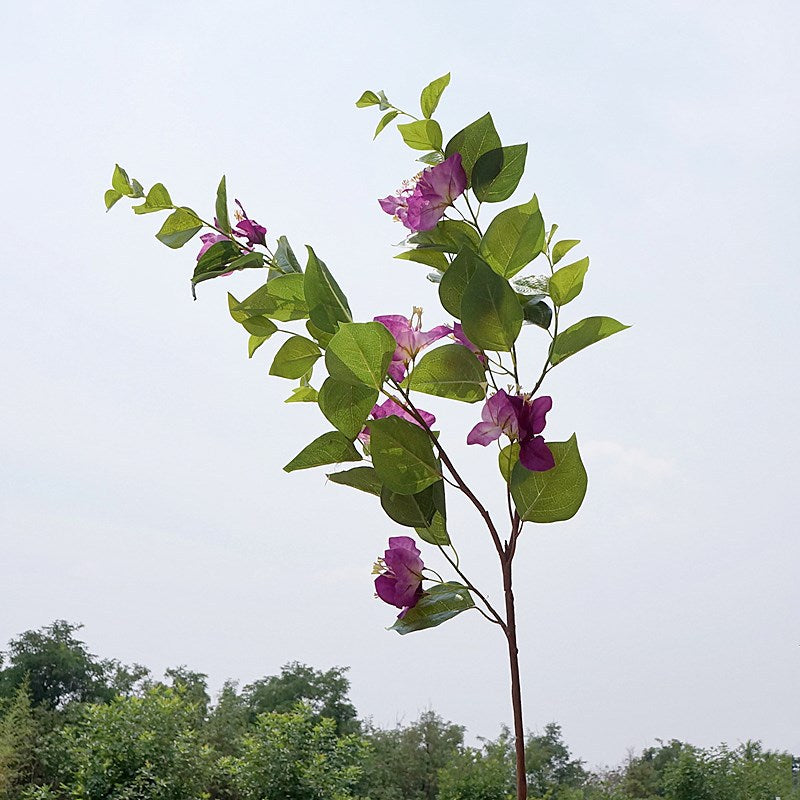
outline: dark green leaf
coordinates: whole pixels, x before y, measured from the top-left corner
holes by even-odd
[[[533,298],[527,301],[523,307],[524,324],[533,324],[544,329],[549,329],[552,319],[552,311],[549,305],[544,301]]]
[[[200,258],[197,263],[194,275],[202,275],[208,273],[215,273],[220,274],[229,270],[230,263],[240,255],[240,250],[234,243],[228,240],[213,243]]]
[[[402,635],[440,625],[464,611],[475,606],[467,587],[455,582],[432,585],[422,596],[414,607],[409,609],[402,618],[397,620],[391,628]]]
[[[557,264],[567,252],[580,243],[580,240],[561,240],[553,248],[552,255],[553,265]]]
[[[479,158],[474,167],[472,177],[473,189],[477,199],[481,202],[499,202],[508,199],[516,189],[524,172],[528,144],[523,144],[498,148],[485,153]]]
[[[431,522],[436,510],[433,499],[433,486],[428,487],[420,492],[412,495],[393,492],[388,487],[384,486],[380,495],[382,508],[391,519],[401,525],[409,527],[420,527],[427,528]]]
[[[358,461],[362,458],[351,441],[338,431],[332,431],[322,435],[308,445],[293,459],[283,468],[287,472],[348,461]]]
[[[108,189],[104,195],[104,201],[107,211],[123,196],[120,192],[114,189]]]
[[[442,277],[439,288],[439,297],[443,307],[457,319],[461,319],[461,306],[464,293],[470,280],[480,265],[489,268],[469,246],[461,249]]]
[[[433,81],[422,90],[420,101],[421,108],[423,116],[428,119],[432,116],[436,109],[443,93],[450,81],[450,73],[447,74]]]
[[[133,207],[135,214],[145,214],[174,208],[168,192],[162,183],[155,183],[148,192],[144,203]]]
[[[352,487],[373,495],[380,496],[382,487],[374,468],[363,466],[349,469],[345,471],[328,474],[327,478],[335,483]]]
[[[437,223],[436,227],[428,231],[419,232],[410,238],[410,242],[417,245],[421,248],[432,249],[455,254],[459,252],[462,248],[467,247],[477,251],[480,243],[480,237],[474,227],[465,222],[458,220],[444,220]]]
[[[403,494],[416,494],[441,478],[440,470],[427,433],[421,428],[396,416],[390,416],[382,419],[370,421],[369,425],[371,434],[370,449],[376,471],[383,484],[393,491]]]
[[[318,402],[323,415],[340,431],[351,440],[355,438],[364,426],[365,421],[378,399],[378,390],[367,386],[341,382],[329,376],[320,387]]]
[[[369,386],[373,389],[380,389],[397,345],[394,338],[385,326],[378,322],[342,323],[338,331],[332,338],[327,347],[325,362],[330,376],[344,383]]]
[[[405,143],[411,148],[417,150],[440,150],[442,146],[442,132],[438,122],[428,119],[424,119],[408,123],[396,125]]]
[[[318,402],[318,393],[314,388],[308,385],[302,385],[292,389],[292,395],[284,401],[285,403],[306,402]]]
[[[379,135],[388,124],[398,116],[399,112],[395,110],[391,110],[384,114],[380,120],[376,128],[374,135],[373,140]]]
[[[486,392],[486,378],[484,368],[474,353],[462,344],[449,344],[437,348],[427,353],[414,368],[407,382],[410,389],[419,392],[471,403],[484,400]]]
[[[498,214],[491,222],[481,242],[479,253],[500,276],[511,278],[542,251],[544,244],[544,223],[535,194],[531,201],[523,205],[512,207]]]
[[[585,257],[579,261],[558,269],[551,277],[549,283],[549,292],[554,304],[560,307],[568,303],[579,295],[583,287],[584,278],[589,266],[589,258]]]
[[[294,273],[302,273],[302,269],[286,237],[281,235],[277,241],[277,247],[275,253],[275,261],[282,272],[287,274]]]
[[[216,219],[216,223],[219,228],[226,233],[231,233],[231,225],[229,217],[226,184],[226,177],[223,175],[218,186],[215,205]]]
[[[555,365],[585,348],[605,338],[630,327],[608,317],[598,316],[583,319],[557,335],[553,343],[550,358],[551,363]]]
[[[501,147],[501,142],[494,125],[491,114],[487,113],[483,116],[453,136],[445,148],[445,156],[449,157],[456,152],[461,153],[462,163],[470,186],[473,169],[479,157],[487,152]]]
[[[511,482],[511,493],[517,510],[523,520],[541,523],[547,523],[566,520],[574,516],[582,504],[587,488],[587,475],[579,453],[575,433],[567,442],[549,442],[548,446],[553,454],[556,466],[544,472],[528,471],[519,461],[513,468]]]
[[[320,345],[324,349],[327,347],[333,335],[318,328],[309,320],[306,323],[306,328],[309,333]]]
[[[241,321],[242,325],[247,332],[251,334],[251,337],[257,337],[263,339],[267,339],[273,335],[277,330],[277,326],[267,316],[255,316],[248,317]]]
[[[294,379],[300,378],[311,369],[321,353],[316,343],[302,336],[293,336],[286,340],[276,354],[268,374],[285,378]]]
[[[203,227],[202,223],[191,209],[181,207],[169,215],[156,235],[157,239],[167,246],[174,249],[180,248],[194,237]]]
[[[373,91],[366,90],[356,102],[356,106],[359,108],[369,107],[380,103],[380,99]]]
[[[443,272],[448,268],[448,262],[443,252],[431,249],[423,248],[419,248],[403,252],[393,257],[397,259],[412,261],[417,263],[421,263]]]
[[[446,521],[444,516],[440,512],[436,511],[429,525],[425,527],[421,526],[414,528],[421,539],[431,544],[444,546],[450,543],[449,536],[447,532]]]
[[[506,482],[510,484],[513,470],[519,459],[520,446],[518,442],[514,442],[501,449],[498,456],[498,463],[501,474]]]
[[[464,292],[461,305],[461,316],[464,333],[474,344],[484,350],[509,351],[519,334],[523,318],[523,312],[516,294],[508,282],[488,267],[479,262]]]
[[[308,261],[305,274],[305,297],[308,304],[310,319],[318,328],[331,334],[335,333],[340,322],[352,322],[352,315],[346,297],[323,262],[316,255],[311,247],[307,245],[308,255]]]

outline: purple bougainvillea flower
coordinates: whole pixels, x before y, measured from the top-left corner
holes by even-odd
[[[397,416],[422,428],[418,420],[392,399],[388,399],[381,404],[374,406],[371,412],[372,419],[379,419],[391,416]],[[429,429],[435,423],[436,419],[434,415],[422,409],[416,409]],[[366,425],[358,435],[358,439],[364,444],[369,445],[370,439],[370,434],[369,427]]]
[[[401,315],[387,315],[374,317],[374,321],[381,322],[389,331],[397,343],[397,347],[393,355],[388,371],[389,376],[399,383],[404,379],[407,367],[411,360],[423,349],[435,341],[450,334],[453,330],[448,326],[444,325],[438,326],[428,331],[421,331],[421,309],[415,309],[410,320]]]
[[[200,238],[203,244],[197,256],[198,261],[212,245],[218,242],[227,240],[230,238],[223,234],[207,233],[200,236]]]
[[[520,446],[520,463],[526,468],[532,471],[546,471],[555,466],[552,453],[540,433],[545,429],[547,412],[552,408],[552,397],[544,396],[532,400],[523,396],[510,396],[504,390],[500,390],[487,400],[482,411],[482,421],[473,427],[467,438],[467,444],[479,444],[485,446],[505,435],[513,441],[518,441]]]
[[[481,364],[486,365],[487,363],[487,358],[484,352],[468,338],[464,332],[460,322],[455,322],[453,328],[453,335],[456,341],[464,346],[476,355]]]
[[[232,234],[246,239],[248,246],[252,249],[257,243],[266,247],[266,228],[248,217],[242,205],[238,199],[234,200],[239,209],[236,213],[237,223],[232,230]]]
[[[378,201],[382,209],[402,222],[405,227],[414,232],[429,230],[435,227],[447,209],[466,189],[467,179],[459,152],[454,154],[441,163],[425,170],[417,177],[415,184],[408,182],[395,195],[391,195]]]
[[[482,421],[473,427],[467,438],[467,444],[478,444],[485,446],[505,435],[512,439],[518,439],[520,431],[517,413],[511,397],[503,390],[498,391],[486,401],[482,410]]]
[[[375,581],[376,593],[381,600],[402,610],[400,617],[417,603],[422,594],[422,571],[424,567],[420,552],[412,538],[405,536],[388,538],[389,548],[385,551],[383,559],[376,564],[379,574]]]

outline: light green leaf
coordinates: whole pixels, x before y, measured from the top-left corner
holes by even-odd
[[[382,483],[391,490],[403,494],[416,494],[441,478],[439,466],[434,454],[428,434],[421,428],[396,416],[390,416],[382,419],[370,421],[370,450],[373,460],[373,465]]]
[[[461,319],[461,307],[464,293],[470,280],[479,266],[488,267],[470,247],[463,247],[442,276],[439,288],[439,297],[443,307],[457,319]]]
[[[445,148],[445,157],[449,157],[456,152],[460,153],[462,158],[462,164],[468,179],[468,187],[471,183],[473,169],[479,157],[487,152],[501,147],[501,142],[494,125],[491,115],[488,113],[454,135]]]
[[[406,382],[410,390],[471,403],[484,400],[486,392],[486,378],[485,371],[475,354],[462,344],[449,344],[437,348],[427,353],[414,368]]]
[[[485,350],[510,351],[520,332],[523,318],[523,312],[516,294],[507,281],[482,263],[478,263],[477,267],[465,289],[461,304],[461,317],[464,334],[476,345]]]
[[[324,349],[327,347],[333,335],[316,327],[309,319],[306,323],[306,328],[308,332],[320,345]]]
[[[267,316],[255,316],[253,317],[248,317],[241,321],[242,325],[247,332],[251,334],[251,338],[256,337],[262,339],[268,339],[277,331],[277,327]]]
[[[363,460],[351,441],[338,431],[331,431],[320,436],[308,445],[282,469],[287,472],[349,461]]]
[[[358,108],[362,108],[380,104],[380,99],[373,91],[368,90],[363,92],[360,98],[356,101],[356,105]]]
[[[135,214],[146,214],[173,208],[173,206],[169,193],[162,183],[155,183],[148,192],[144,203],[133,207]]]
[[[361,384],[343,383],[329,376],[323,383],[320,389],[318,403],[323,414],[339,431],[352,440],[358,435],[378,398],[378,390]]]
[[[583,319],[557,335],[553,343],[550,356],[550,360],[553,365],[559,364],[572,355],[589,346],[605,338],[630,327],[619,322],[613,318],[601,316],[596,316]]]
[[[408,123],[402,124],[398,124],[397,128],[403,138],[404,142],[411,148],[417,150],[440,150],[443,142],[441,129],[437,121],[428,119],[424,119]]]
[[[432,166],[440,164],[444,159],[444,157],[440,151],[433,151],[425,154],[416,159],[419,162]]]
[[[579,261],[558,269],[551,277],[549,283],[549,293],[555,305],[564,306],[579,295],[583,287],[584,278],[589,266],[589,258],[585,257]]]
[[[304,298],[304,284],[302,275],[281,275],[268,281],[240,303],[229,295],[229,306],[234,320],[241,322],[250,317],[266,316],[279,321],[289,321],[308,317],[308,307]],[[234,261],[228,267],[233,267]]]
[[[167,246],[174,249],[180,248],[194,237],[203,227],[202,223],[191,209],[182,206],[169,215],[156,235],[157,239]]]
[[[380,389],[397,345],[394,338],[385,326],[378,322],[342,323],[338,331],[331,339],[327,347],[325,362],[330,376],[344,383],[369,386],[373,389]]]
[[[552,255],[553,265],[557,264],[571,249],[580,244],[580,240],[562,240],[555,244],[553,248]]]
[[[392,107],[388,100],[383,90],[380,90],[377,95],[379,107],[380,111],[385,111]]]
[[[448,269],[448,262],[443,252],[431,249],[423,248],[416,248],[418,249],[409,250],[394,256],[395,259],[412,261],[418,263],[424,264],[442,272]]]
[[[519,461],[513,468],[511,479],[511,493],[516,508],[523,520],[540,523],[547,523],[566,520],[574,516],[580,508],[586,493],[587,485],[587,475],[579,453],[575,433],[567,442],[548,442],[548,446],[553,454],[556,466],[547,471],[539,472],[527,470]]]
[[[553,223],[551,226],[550,230],[547,235],[546,239],[546,243],[547,247],[549,247],[553,237],[559,226],[557,224]]]
[[[412,632],[438,626],[464,611],[474,607],[474,603],[467,587],[455,582],[449,582],[441,584],[435,584],[425,591],[414,607],[410,608],[401,619],[397,620],[391,628],[402,635]]]
[[[318,328],[331,334],[335,333],[340,322],[352,322],[352,315],[346,297],[334,279],[324,262],[318,259],[312,248],[307,245],[308,259],[304,280],[305,292],[305,298],[308,304],[310,319]]]
[[[376,496],[380,496],[382,488],[382,486],[373,467],[360,466],[344,471],[327,474],[327,478],[331,481],[341,485],[345,485]]]
[[[537,197],[534,195],[531,201],[523,205],[512,207],[500,213],[493,219],[486,231],[480,245],[480,254],[489,265],[500,275],[506,278],[511,278],[540,253],[544,245],[544,222],[540,211]]]
[[[291,379],[299,379],[311,369],[321,353],[316,343],[302,336],[293,336],[286,340],[276,354],[268,374]]]
[[[391,110],[384,114],[380,120],[376,128],[373,138],[373,141],[383,131],[386,126],[398,116],[399,112],[395,110]]]
[[[498,461],[500,472],[507,484],[510,483],[513,470],[519,459],[520,446],[518,442],[513,442],[502,448],[498,455]]]
[[[275,261],[282,272],[288,274],[295,273],[302,274],[302,269],[286,237],[281,235],[277,241],[277,247],[275,253]]]
[[[114,189],[108,189],[104,195],[104,202],[107,210],[109,210],[123,195],[118,191]]]
[[[226,233],[231,233],[231,224],[229,219],[226,182],[226,177],[223,175],[218,186],[215,205],[216,218],[218,227]]]
[[[422,90],[420,101],[421,110],[424,117],[429,119],[435,111],[442,95],[445,89],[449,84],[450,80],[450,74],[449,72],[443,76],[434,80]]]
[[[292,389],[292,395],[284,401],[285,403],[306,402],[318,402],[318,393],[314,388],[308,385],[302,385]]]
[[[444,220],[437,223],[436,227],[428,231],[420,232],[411,237],[409,241],[421,248],[456,254],[464,247],[477,251],[481,238],[473,226],[460,220]]]
[[[248,345],[248,357],[252,358],[257,349],[270,338],[271,334],[267,335],[256,335],[254,334],[249,336]]]
[[[522,144],[498,148],[483,154],[477,161],[473,170],[472,179],[473,190],[477,199],[481,202],[500,202],[509,198],[516,189],[524,172],[528,144]]]
[[[132,197],[136,196],[136,192],[132,184],[126,171],[117,164],[112,175],[112,188],[124,196]]]

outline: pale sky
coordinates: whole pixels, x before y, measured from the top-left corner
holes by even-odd
[[[200,285],[196,304],[188,291],[196,246],[173,253],[153,239],[161,219],[133,216],[124,200],[106,216],[101,199],[116,160],[146,186],[162,180],[176,200],[210,216],[219,176],[274,237],[285,233],[298,251],[309,242],[333,270],[359,320],[425,306],[429,323],[447,322],[421,266],[391,260],[402,232],[375,203],[420,167],[392,129],[371,143],[378,112],[353,107],[363,89],[382,89],[400,106],[414,107],[422,85],[449,70],[453,76],[438,113],[447,137],[490,109],[505,144],[531,143],[519,203],[536,191],[545,215],[592,260],[583,295],[567,308],[569,319],[604,313],[635,326],[563,364],[544,385],[554,399],[547,432],[556,441],[577,432],[589,474],[587,502],[572,522],[527,528],[516,564],[526,723],[533,729],[558,720],[573,751],[591,764],[621,761],[627,749],[674,736],[703,746],[760,737],[768,746],[800,751],[800,647],[797,512],[798,276],[793,238],[798,229],[800,14],[796,2],[334,3],[28,3],[4,6],[2,29],[3,258],[0,520],[0,641],[58,618],[82,622],[93,651],[161,669],[181,663],[208,673],[214,688],[230,677],[248,682],[297,659],[321,668],[349,664],[354,704],[379,725],[411,720],[429,706],[478,735],[493,737],[511,719],[503,640],[478,614],[464,615],[436,630],[402,637],[387,631],[393,609],[373,599],[371,565],[398,529],[371,497],[325,483],[323,469],[287,475],[280,467],[328,426],[314,406],[282,405],[292,384],[267,375],[273,344],[247,361],[245,333],[227,315],[225,292],[246,295],[264,277],[253,271]],[[446,421],[443,436],[481,492],[501,499],[493,451],[462,446],[480,408],[433,400],[425,405]],[[451,500],[451,527],[470,576],[497,599],[497,571],[490,544],[473,510]],[[542,334],[526,328],[523,345],[532,374],[542,356]]]

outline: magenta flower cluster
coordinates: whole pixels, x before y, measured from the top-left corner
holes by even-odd
[[[236,214],[241,217],[231,231],[232,236],[238,237],[244,240],[242,243],[246,250],[252,250],[256,244],[266,247],[266,228],[248,217],[239,200],[234,201],[241,211]],[[203,244],[197,255],[198,261],[212,245],[222,241],[232,241],[231,236],[221,233],[207,233],[199,236]],[[215,218],[215,226],[219,229],[219,221]]]
[[[375,580],[375,590],[381,600],[402,610],[398,617],[402,618],[409,609],[416,605],[423,593],[422,586],[424,564],[420,552],[412,538],[404,536],[390,537],[388,541],[389,547],[377,565],[378,576]]]
[[[430,230],[435,227],[447,209],[466,189],[467,177],[462,165],[461,154],[455,153],[441,163],[423,171],[414,184],[407,185],[396,194],[379,200],[382,209],[402,222],[405,227],[414,232]]]
[[[478,444],[485,446],[505,435],[511,440],[519,442],[520,448],[520,463],[530,471],[547,471],[555,466],[553,455],[540,433],[544,430],[546,423],[546,415],[552,406],[552,397],[544,396],[533,399],[519,395],[509,395],[504,390],[500,390],[487,400],[482,411],[482,421],[475,425],[468,435],[466,444]]]

